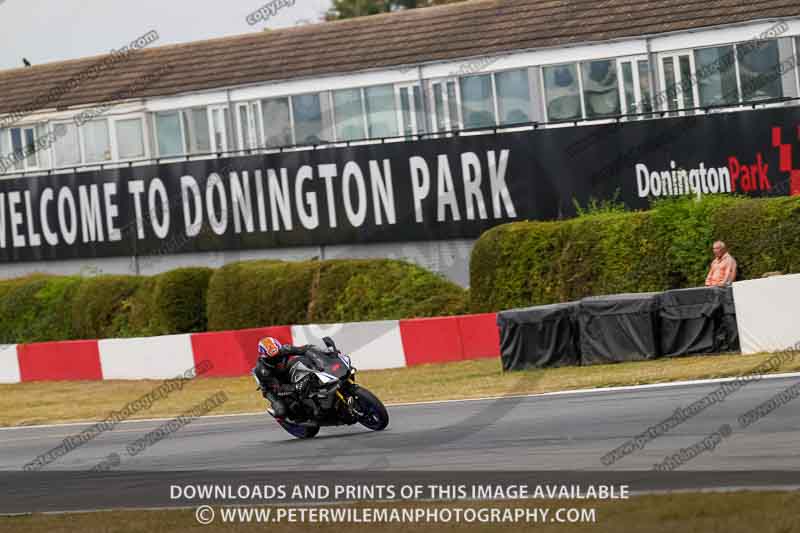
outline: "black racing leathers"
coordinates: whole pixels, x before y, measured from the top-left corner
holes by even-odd
[[[288,408],[287,401],[291,401],[298,389],[299,384],[292,376],[296,378],[298,373],[292,371],[300,362],[313,369],[313,362],[305,355],[311,350],[316,348],[312,345],[297,346],[283,345],[277,357],[267,359],[260,356],[253,371],[254,376],[258,379],[263,396],[271,402],[274,416],[282,418],[288,415]]]

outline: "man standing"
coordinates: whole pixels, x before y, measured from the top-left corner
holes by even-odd
[[[736,278],[737,265],[735,259],[728,253],[726,245],[723,241],[716,241],[712,248],[715,258],[711,263],[705,283],[706,286],[725,286],[731,284]]]

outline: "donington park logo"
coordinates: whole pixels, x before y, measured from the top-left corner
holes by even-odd
[[[749,160],[740,159],[737,155],[732,155],[727,158],[727,164],[722,166],[708,166],[702,161],[695,168],[686,168],[678,166],[674,160],[670,160],[670,169],[652,170],[642,163],[636,163],[635,168],[638,196],[642,198],[671,196],[716,194],[721,193],[748,193],[757,191],[770,192],[774,191],[774,182],[770,177],[770,165],[766,163],[762,152],[758,152]],[[782,128],[773,126],[771,144],[779,153],[779,173],[788,173],[789,192],[792,196],[800,195],[800,161],[793,165],[793,144],[783,142]],[[796,138],[800,141],[800,126],[796,126]]]
[[[782,142],[782,131],[780,127],[772,127],[772,147],[779,149],[779,170],[785,173],[789,173],[790,195],[795,196],[800,195],[800,161],[797,162],[797,169],[793,164],[792,144],[787,144]],[[800,141],[800,125],[798,125],[795,132],[797,141]]]

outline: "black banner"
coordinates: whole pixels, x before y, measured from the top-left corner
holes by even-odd
[[[0,258],[3,262],[354,243],[472,238],[490,227],[513,220],[544,220],[575,215],[575,203],[615,198],[632,208],[646,208],[651,197],[717,194],[779,195],[800,193],[800,171],[792,169],[791,151],[798,146],[799,109],[788,108],[597,125],[323,149],[0,180]]]

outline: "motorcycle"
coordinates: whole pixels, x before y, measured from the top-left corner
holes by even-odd
[[[302,362],[296,363],[292,369],[292,382],[300,385],[300,392],[288,402],[288,412],[286,417],[273,416],[280,426],[297,438],[306,439],[315,437],[322,426],[354,425],[358,423],[374,431],[381,431],[388,426],[389,419],[387,409],[377,397],[367,389],[356,384],[355,379],[356,371],[349,356],[341,352],[330,337],[323,337],[323,341],[328,349],[328,352],[312,351],[306,354],[316,368],[311,368]]]

